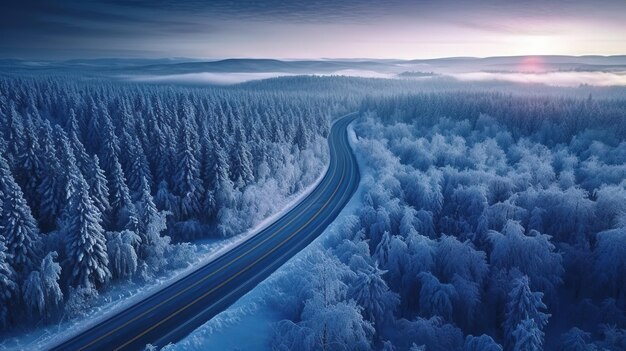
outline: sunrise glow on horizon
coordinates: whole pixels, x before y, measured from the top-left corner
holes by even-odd
[[[626,54],[626,1],[607,0],[586,4],[563,0],[546,3],[538,1],[523,2],[482,0],[470,3],[454,0],[431,2],[392,0],[384,3],[354,0],[303,2],[268,1],[262,5],[252,1],[196,1],[181,3],[167,0],[126,3],[107,0],[95,0],[85,3],[73,0],[61,3],[44,3],[33,0],[7,4],[0,18],[0,56],[7,58],[52,59],[114,57],[168,57],[217,58],[240,57],[298,59],[307,58],[386,58],[409,59],[467,56],[477,57],[527,55],[613,55]]]

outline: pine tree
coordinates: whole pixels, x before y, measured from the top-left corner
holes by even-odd
[[[139,204],[140,232],[142,243],[139,252],[140,257],[145,268],[141,268],[148,273],[156,273],[167,263],[164,258],[170,242],[170,237],[160,235],[167,227],[166,212],[159,212],[151,195],[147,182],[144,182],[144,189]]]
[[[100,150],[102,134],[101,136],[101,111],[106,109],[101,105],[98,109],[98,104],[94,101],[92,96],[90,95],[88,105],[89,105],[88,110],[86,134],[86,140],[90,140],[89,141],[86,146],[89,148],[89,152],[92,153],[98,152]]]
[[[137,138],[133,138],[130,154],[131,158],[128,176],[128,186],[134,200],[138,200],[142,195],[143,188],[142,187],[142,182],[146,181],[148,185],[152,184],[152,177],[148,162],[143,149],[138,139]]]
[[[77,122],[76,115],[72,108],[70,111],[70,116],[68,120],[68,128],[67,126],[68,134],[68,138],[77,162],[76,165],[84,175],[87,173],[90,167],[90,158],[80,138],[81,132]]]
[[[77,176],[82,175],[72,147],[66,133],[57,125],[54,130],[55,141],[59,155],[60,169],[63,175],[61,178],[62,182],[61,183],[64,204],[67,204],[72,196],[78,181]]]
[[[101,150],[100,150],[102,157],[102,166],[108,176],[111,177],[116,170],[116,163],[119,163],[120,148],[118,139],[115,133],[115,129],[108,113],[104,113],[102,120],[103,128],[100,132],[102,140]]]
[[[90,168],[86,175],[91,197],[94,203],[94,204],[103,215],[107,214],[110,209],[109,199],[109,189],[107,185],[107,180],[103,170],[99,167],[99,159],[97,155],[94,155],[90,163]]]
[[[37,193],[38,187],[41,181],[42,165],[42,161],[40,151],[40,147],[35,127],[29,115],[25,122],[25,127],[23,145],[21,152],[18,156],[18,161],[19,167],[15,168],[16,180],[23,190],[25,198],[31,207],[33,214],[37,215],[39,206],[39,194]]]
[[[70,277],[70,285],[88,288],[96,288],[104,284],[111,276],[108,267],[108,257],[104,231],[101,225],[101,215],[89,195],[88,186],[82,177],[79,177],[78,186],[69,204],[68,217],[64,224],[63,232],[66,238],[66,250],[67,258],[66,263]]]
[[[252,170],[253,166],[252,163],[252,155],[249,148],[243,128],[240,123],[236,129],[235,142],[233,153],[233,166],[232,171],[233,179],[238,188],[240,188],[253,182],[254,180],[254,174]]]
[[[542,348],[544,334],[541,329],[537,324],[533,318],[526,318],[519,323],[512,334],[514,341],[512,351],[543,351],[543,346]]]
[[[375,249],[374,256],[379,264],[383,267],[387,267],[389,260],[389,255],[391,240],[391,236],[388,231],[385,231],[380,242]]]
[[[172,214],[176,213],[177,209],[177,200],[175,196],[171,194],[168,188],[168,185],[166,181],[161,181],[158,186],[156,194],[154,200],[156,205],[159,210],[166,211]]]
[[[590,342],[591,338],[591,334],[580,329],[576,327],[572,327],[567,333],[562,334],[560,351],[597,351],[597,346]]]
[[[186,130],[178,156],[179,162],[174,178],[174,189],[181,198],[180,211],[181,219],[186,219],[195,217],[200,213],[201,205],[201,197],[204,191],[200,178],[200,173],[199,162],[197,161],[193,152],[191,134]]]
[[[230,166],[228,160],[227,154],[224,149],[224,148],[218,141],[214,141],[213,146],[213,155],[214,163],[210,165],[211,169],[206,172],[209,176],[211,180],[213,188],[217,189],[220,183],[226,182],[230,181]]]
[[[170,174],[170,168],[169,166],[170,162],[169,157],[170,153],[168,144],[166,140],[166,135],[158,125],[153,128],[155,128],[151,155],[152,153],[152,158],[151,158],[154,170],[155,180],[165,181],[169,180]]]
[[[18,284],[16,282],[16,273],[10,264],[11,256],[7,251],[7,247],[5,245],[6,239],[0,234],[0,330],[7,326],[10,313],[9,307],[18,288]],[[0,230],[2,230],[1,226]]]
[[[25,200],[22,192],[20,188],[14,180],[6,161],[1,155],[0,157],[0,191],[3,195],[2,203],[3,207],[2,216],[0,224],[3,228],[3,232],[10,257],[10,263],[20,278],[24,279],[29,272],[34,268],[39,260],[39,253],[41,241],[40,234],[30,209]]]
[[[115,157],[112,162],[113,166],[113,170],[109,180],[110,199],[111,213],[110,220],[112,228],[116,230],[128,229],[133,231],[137,229],[138,220],[137,219],[136,209],[131,199],[129,190],[127,186],[124,174],[120,164]]]
[[[5,158],[5,162],[11,165],[15,165],[21,152],[24,140],[24,132],[23,119],[19,112],[18,112],[14,102],[11,102],[8,113],[6,116],[6,124],[5,137],[7,141],[7,148]]]
[[[506,306],[506,315],[503,327],[504,327],[505,340],[507,345],[516,345],[517,339],[515,332],[519,325],[525,320],[531,319],[533,323],[532,327],[540,330],[547,325],[550,315],[539,311],[546,309],[546,305],[542,301],[543,293],[539,292],[533,292],[530,290],[528,277],[524,276],[514,280],[512,289],[509,294]],[[531,326],[528,321],[522,329],[529,332]]]
[[[142,194],[138,206],[139,228],[138,232],[141,242],[141,246],[138,253],[140,258],[145,259],[150,256],[151,246],[160,244],[160,230],[165,229],[166,228],[158,229],[159,223],[163,220],[164,222],[164,215],[158,211],[153,198],[150,192],[150,188],[148,182],[144,179],[142,182]]]
[[[62,173],[55,146],[52,140],[52,130],[49,123],[46,121],[43,129],[42,148],[43,159],[42,178],[38,188],[38,192],[40,197],[39,216],[39,222],[41,229],[45,232],[51,231],[56,225],[56,221],[63,207],[63,198],[62,191],[60,186]]]

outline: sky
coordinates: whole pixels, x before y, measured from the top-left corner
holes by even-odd
[[[513,1],[509,0],[440,0],[436,1],[380,0],[225,0],[133,0],[0,0],[0,58],[61,59],[122,57],[150,58],[181,57],[212,59],[239,57],[295,59],[338,58],[386,58],[411,59],[468,56],[476,57],[522,55],[611,55],[626,54],[626,0],[598,0],[594,1],[546,0]]]

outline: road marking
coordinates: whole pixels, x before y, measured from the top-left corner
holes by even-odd
[[[305,224],[301,226],[293,233],[279,244],[279,246],[275,246],[252,263],[215,287],[211,289],[195,299],[191,302],[172,313],[133,338],[120,346],[115,348],[115,351],[119,350],[140,338],[144,335],[188,308],[231,281],[235,278],[255,265],[260,261],[272,253],[298,233],[312,221],[317,218],[322,211],[329,203],[341,186],[341,182],[343,181],[345,174],[345,168],[343,168],[340,182],[322,208],[317,211],[314,216],[310,218]]]
[[[265,273],[268,269],[267,265],[261,269],[261,271],[255,274],[250,278],[246,280],[243,284],[241,284],[233,290],[229,292],[218,300],[213,302],[199,313],[192,317],[192,319],[212,308],[219,303],[229,297],[236,292],[242,289],[242,286],[248,282]],[[173,330],[168,332],[167,334],[156,340],[155,344],[158,344],[160,340],[167,337],[171,334],[175,332],[182,327],[189,323],[189,320]],[[346,190],[341,196],[340,204],[344,199],[347,195],[351,195],[352,192]],[[286,256],[290,254],[290,251],[287,251],[279,256],[276,260],[282,260]],[[322,224],[319,224],[314,228],[309,231],[314,232],[320,228]],[[285,244],[285,243],[290,240],[294,238],[290,237],[285,240],[278,245],[281,246]],[[350,175],[348,179],[352,178],[354,167],[350,171]]]
[[[164,304],[169,302],[189,290],[203,282],[212,276],[223,270],[244,256],[255,250],[257,248],[280,233],[298,217],[295,217],[276,231],[276,232],[229,262],[187,287],[181,290],[172,296],[152,307],[112,330],[103,335],[100,336],[84,346],[78,349],[79,351],[85,349],[99,341],[107,337],[146,315]],[[318,200],[328,187],[328,183],[312,203],[308,206],[306,206],[304,210],[310,209]],[[347,117],[355,113],[351,113],[343,116],[342,118]],[[335,171],[333,171],[331,178],[335,176]],[[328,202],[327,203],[323,206],[326,206]]]

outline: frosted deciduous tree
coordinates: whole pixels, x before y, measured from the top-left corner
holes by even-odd
[[[40,269],[35,271],[31,272],[24,284],[23,292],[24,296],[24,300],[26,305],[34,316],[49,316],[54,308],[58,307],[64,298],[59,284],[61,276],[61,266],[55,260],[58,254],[53,251],[48,254],[42,261]]]
[[[508,221],[504,227],[501,233],[495,231],[489,232],[489,239],[493,245],[493,249],[490,254],[490,260],[491,264],[499,268],[508,269],[516,268],[529,277],[532,284],[543,291],[554,290],[561,281],[561,277],[563,273],[562,258],[550,240],[550,236],[533,231],[528,235],[524,234],[524,229],[518,221]]]
[[[326,304],[322,295],[317,294],[306,302],[302,315],[302,326],[310,330],[308,337],[312,339],[312,350],[371,350],[371,339],[375,331],[371,323],[364,319],[361,313],[361,308],[352,300],[346,302],[342,301],[332,304]]]
[[[112,276],[116,278],[125,279],[131,278],[137,270],[138,266],[138,258],[136,250],[141,244],[141,238],[135,233],[129,230],[125,230],[121,232],[108,232],[107,237],[106,244]]]
[[[453,285],[441,283],[437,278],[429,272],[421,272],[418,276],[422,286],[421,287],[419,295],[419,302],[420,314],[427,317],[440,316],[449,321],[452,321],[453,308],[453,304],[458,295]]]
[[[377,267],[371,267],[371,269],[358,271],[356,281],[352,284],[348,295],[352,297],[356,301],[359,306],[363,307],[363,313],[366,319],[374,323],[377,327],[382,329],[383,325],[392,318],[394,312],[399,304],[399,299],[398,295],[390,290],[382,276],[387,273]]]
[[[597,234],[597,243],[594,252],[594,265],[595,275],[599,281],[611,290],[615,299],[621,299],[626,302],[626,227],[604,231]]]

